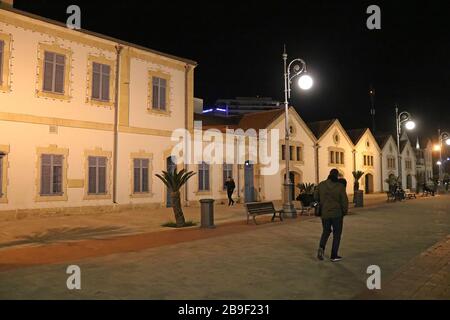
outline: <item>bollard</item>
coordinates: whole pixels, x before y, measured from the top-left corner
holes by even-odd
[[[364,196],[363,198],[364,192],[361,190],[356,190],[354,194],[355,203],[355,207],[363,207],[364,205],[364,200],[363,202]]]
[[[200,200],[201,208],[201,228],[215,228],[214,223],[214,199],[202,199]]]

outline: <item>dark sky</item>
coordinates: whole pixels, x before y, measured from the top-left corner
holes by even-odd
[[[393,130],[395,123],[393,112],[395,102],[413,114],[418,123],[417,131],[423,135],[435,135],[438,127],[450,130],[450,19],[446,1],[319,1],[295,1],[283,3],[279,1],[187,1],[179,2],[166,0],[150,1],[137,0],[115,1],[15,0],[16,8],[61,21],[67,18],[66,9],[69,4],[78,4],[82,11],[82,27],[154,49],[197,61],[199,65],[196,70],[195,95],[210,103],[219,98],[231,98],[237,96],[267,96],[283,100],[282,59],[282,45],[286,42],[289,58],[300,57],[307,61],[309,71],[315,79],[315,87],[306,93],[294,88],[292,103],[307,122],[338,117],[347,129],[370,126],[368,89],[372,83],[376,90],[377,128],[382,131]],[[373,31],[366,29],[366,8],[371,4],[380,5],[382,15],[382,30]]]

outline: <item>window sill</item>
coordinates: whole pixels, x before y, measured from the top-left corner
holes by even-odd
[[[93,194],[88,194],[83,197],[83,200],[101,200],[110,199],[113,197],[109,194],[101,194],[97,195]]]
[[[345,167],[345,164],[330,163],[327,165],[330,167]]]
[[[44,196],[38,195],[35,200],[37,202],[52,202],[63,201],[67,201],[68,199],[67,195],[60,195],[54,196],[48,195]]]
[[[93,106],[98,107],[103,107],[112,109],[114,106],[114,102],[110,100],[110,101],[99,100],[92,98],[89,97],[85,100],[87,100],[87,102]]]
[[[70,101],[71,100],[71,96],[69,95],[56,93],[44,91],[41,91],[37,90],[36,93],[37,96],[41,98],[48,98],[58,100],[66,101]]]
[[[198,191],[193,193],[196,195],[199,196],[204,196],[208,195],[212,196],[212,191]]]
[[[288,161],[293,164],[304,165],[304,161],[290,160]],[[287,160],[280,160],[280,163],[283,163]]]
[[[130,194],[130,198],[136,198],[134,199],[145,198],[152,198],[154,194],[149,192],[150,193],[136,193]]]
[[[157,109],[147,108],[147,112],[150,114],[158,115],[161,116],[165,116],[169,117],[171,116],[171,112],[169,111],[162,111]]]

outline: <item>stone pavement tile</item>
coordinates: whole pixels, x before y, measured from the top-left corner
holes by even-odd
[[[450,236],[447,236],[436,244],[431,247],[414,258],[406,265],[401,268],[391,277],[386,286],[383,287],[381,291],[374,294],[362,294],[369,298],[379,298],[380,296],[388,298],[394,298],[394,297],[410,299],[450,299],[450,295],[448,295],[448,286],[450,283],[450,251],[447,250],[450,248]]]

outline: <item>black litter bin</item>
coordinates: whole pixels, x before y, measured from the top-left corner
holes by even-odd
[[[363,207],[364,205],[364,200],[363,202],[364,196],[364,192],[361,190],[356,190],[354,193],[354,199],[355,207]]]
[[[215,228],[214,223],[214,199],[202,199],[200,200],[201,208],[201,228]]]

